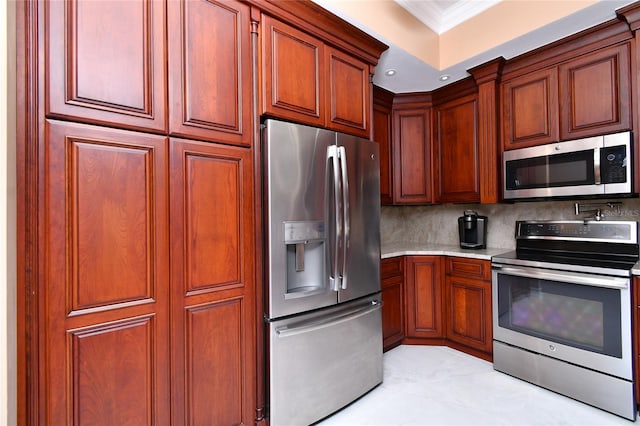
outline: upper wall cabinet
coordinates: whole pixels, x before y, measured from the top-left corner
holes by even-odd
[[[371,84],[369,80],[369,65],[358,59],[326,44],[322,40],[266,15],[262,15],[262,113],[311,125],[324,127],[365,137],[370,138]]]
[[[393,93],[374,85],[373,96],[373,141],[379,143],[380,173],[380,182],[381,204],[393,204],[392,155],[392,113]]]
[[[166,88],[165,3],[156,1],[136,2],[55,1],[44,3],[47,10],[46,41],[46,97],[45,112],[48,116],[119,127],[163,133],[167,130]]]
[[[630,50],[629,44],[625,43],[582,56],[559,65],[560,108],[560,139],[565,140],[591,136],[598,134],[612,133],[631,129]]]
[[[434,157],[435,171],[434,175],[436,196],[436,201],[441,203],[456,202],[480,202],[480,174],[477,129],[478,125],[478,102],[477,95],[473,94],[434,107]]]
[[[393,169],[393,204],[433,204],[433,190],[432,149],[430,123],[431,108],[425,105],[413,105],[400,108],[394,106],[393,115],[392,165]]]
[[[534,71],[504,81],[502,86],[503,148],[506,150],[622,131],[631,129],[630,48],[628,42],[608,47],[561,62],[559,65]]]
[[[553,68],[536,71],[503,83],[503,106],[502,110],[503,130],[503,145],[505,150],[528,146],[539,145],[558,141],[558,93],[557,70]]]
[[[168,26],[173,30],[168,34],[169,58],[169,91],[170,109],[169,130],[172,135],[245,146],[250,146],[252,133],[251,82],[250,11],[248,6],[239,1],[168,1]]]

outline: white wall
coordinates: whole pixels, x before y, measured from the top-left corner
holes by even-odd
[[[0,152],[0,425],[15,425],[17,421],[17,380],[16,371],[17,367],[16,346],[16,179],[15,110],[16,106],[15,91],[15,19],[9,19],[15,17],[15,1],[2,1],[0,5],[0,32],[5,48],[0,56],[0,99],[5,100],[4,105],[0,104]]]

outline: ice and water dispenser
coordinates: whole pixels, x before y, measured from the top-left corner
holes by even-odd
[[[286,288],[285,299],[307,296],[314,293],[323,292],[325,288],[325,225],[323,221],[297,221],[293,222],[284,222],[284,241],[286,248]]]

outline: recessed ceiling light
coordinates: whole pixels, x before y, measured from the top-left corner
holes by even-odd
[[[451,77],[450,75],[446,74],[445,75],[441,75],[438,79],[441,81],[446,81],[450,79]]]
[[[395,75],[396,74],[396,70],[394,69],[389,69],[385,71],[385,75],[390,77]]]

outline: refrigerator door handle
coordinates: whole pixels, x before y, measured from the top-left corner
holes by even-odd
[[[340,160],[342,185],[343,211],[343,252],[341,278],[341,288],[346,290],[348,281],[347,272],[347,266],[349,251],[350,225],[349,194],[348,174],[347,165],[347,154],[344,146],[339,146],[338,151]]]
[[[335,231],[333,236],[334,242],[333,253],[330,254],[333,269],[330,271],[329,282],[331,290],[335,291],[339,291],[341,284],[339,260],[340,244],[340,237],[342,233],[342,213],[340,204],[340,188],[341,184],[340,173],[339,154],[337,145],[330,145],[327,149],[327,161],[331,162],[333,189],[333,203],[335,218],[334,217]]]
[[[318,330],[334,326],[360,317],[366,315],[379,309],[382,307],[382,301],[375,300],[365,305],[357,307],[341,314],[337,316],[331,315],[302,324],[282,327],[275,329],[276,333],[279,338],[284,338]]]

